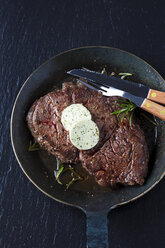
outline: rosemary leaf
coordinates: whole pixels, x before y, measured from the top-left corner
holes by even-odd
[[[134,74],[128,73],[120,73],[117,75],[121,76],[121,79],[124,79],[128,76],[132,76]]]
[[[64,166],[62,164],[60,168],[57,172],[56,175],[56,180],[58,181],[60,180],[58,180],[60,176],[64,169]],[[61,181],[60,184],[62,184]]]
[[[132,124],[132,120],[134,111],[136,107],[136,105],[130,100],[129,99],[125,101],[126,100],[122,100],[118,99],[120,100],[117,99],[117,101],[123,103],[121,104],[120,105],[120,109],[116,111],[111,113],[111,115],[116,114],[118,118],[121,114],[121,122],[123,122],[125,116],[128,115],[129,111],[130,113],[130,127]]]
[[[119,115],[123,112],[127,110],[127,108],[122,108],[116,111],[111,113],[111,115],[115,114]]]
[[[72,178],[72,180],[68,183],[66,185],[66,189],[67,189],[75,182],[81,179],[77,178]]]
[[[122,123],[124,118],[126,114],[125,112],[122,114],[121,121]]]
[[[110,76],[115,76],[115,72],[111,72]]]
[[[56,178],[57,182],[62,185],[64,183],[61,182],[59,178]]]
[[[106,71],[105,66],[101,72],[101,74],[106,74]]]
[[[56,159],[57,163],[57,168],[54,172],[55,177],[58,183],[62,185],[62,183],[59,178],[61,174],[62,174],[64,170],[64,166],[62,165],[58,159]]]
[[[130,124],[131,127],[132,125],[132,120],[135,108],[134,108],[130,115],[130,120],[129,118]]]
[[[29,146],[28,151],[35,151],[40,150],[40,146],[39,145],[35,140],[34,144],[31,140]]]
[[[70,175],[72,178],[69,182],[65,184],[67,190],[74,182],[79,181],[81,181],[85,179],[77,172],[75,170],[71,165],[68,165],[67,167],[62,164],[61,163],[57,158],[57,168],[54,172],[55,177],[58,183],[62,185],[65,183],[62,183],[62,177],[65,172],[69,172],[72,174]],[[61,180],[58,178],[61,177]]]
[[[80,174],[75,171],[73,167],[70,167],[69,169],[73,174],[74,176],[82,180],[83,180],[82,176]]]

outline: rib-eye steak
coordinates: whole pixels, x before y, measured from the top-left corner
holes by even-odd
[[[88,171],[90,175],[93,175],[98,183],[103,186],[109,185],[113,186],[118,183],[128,185],[143,184],[146,176],[147,175],[149,154],[147,146],[143,132],[134,118],[131,127],[129,123],[129,117],[124,118],[123,122],[115,115],[110,114],[117,109],[115,103],[117,97],[104,97],[102,94],[90,89],[79,83],[75,84],[68,82],[63,84],[62,89],[52,91],[34,102],[29,111],[27,117],[27,123],[32,135],[42,148],[55,156],[64,163],[76,163],[80,161],[83,167]],[[70,141],[68,131],[65,130],[61,122],[62,111],[68,106],[75,103],[81,103],[89,110],[92,116],[92,120],[97,124],[100,134],[99,143],[93,148],[86,151],[81,151],[74,147]]]

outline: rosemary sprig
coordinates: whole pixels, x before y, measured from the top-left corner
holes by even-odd
[[[57,170],[54,171],[54,174],[58,183],[62,185],[62,183],[59,178],[64,169],[64,167],[61,163],[60,165],[60,161],[58,159],[57,161]]]
[[[125,116],[129,113],[130,113],[129,122],[130,120],[130,127],[132,124],[132,120],[134,112],[137,106],[130,100],[129,99],[127,100],[120,100],[118,99],[116,100],[122,104],[118,104],[119,107],[120,105],[120,109],[119,109],[116,111],[111,113],[111,115],[116,114],[118,118],[120,115],[121,117],[121,122],[123,121]]]
[[[28,151],[35,151],[40,150],[40,148],[39,144],[35,141],[34,140],[34,144],[31,140],[29,146]]]
[[[101,72],[101,74],[106,74],[106,70],[105,67],[104,67]]]
[[[55,177],[58,183],[62,185],[64,185],[64,183],[62,183],[62,177],[65,172],[69,171],[71,172],[71,176],[72,178],[69,182],[65,184],[67,190],[74,182],[79,181],[85,180],[84,179],[80,174],[76,172],[74,168],[70,165],[68,165],[70,166],[65,168],[63,164],[62,165],[58,159],[57,160],[57,168],[54,172]],[[61,176],[61,181],[60,179]]]
[[[111,72],[110,75],[111,76],[115,76],[115,72]]]
[[[75,182],[81,179],[77,178],[71,178],[73,179],[66,184],[66,189],[67,189]]]
[[[120,73],[117,75],[121,76],[121,79],[124,79],[129,76],[130,76],[134,75],[130,73]]]

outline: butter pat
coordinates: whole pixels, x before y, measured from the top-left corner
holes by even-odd
[[[61,120],[62,123],[64,127],[67,131],[70,131],[75,124],[80,121],[85,120],[91,120],[91,115],[87,108],[85,107],[81,104],[72,104],[64,109],[62,113]]]
[[[78,122],[71,128],[71,129],[69,133],[71,142],[74,146],[80,150],[88,150],[92,148],[98,143],[99,139],[99,130],[96,124],[96,123],[91,120],[83,120]]]

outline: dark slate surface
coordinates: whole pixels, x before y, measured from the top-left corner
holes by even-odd
[[[1,86],[0,97],[1,101],[0,108],[0,248],[54,248],[86,248],[85,228],[86,222],[85,216],[80,210],[60,204],[45,196],[32,185],[20,169],[12,151],[9,130],[10,116],[15,97],[24,81],[33,70],[48,58],[64,50],[85,45],[103,45],[116,47],[130,51],[143,58],[152,65],[165,77],[165,6],[164,1],[150,0],[152,1],[96,0],[73,1],[66,0],[62,1],[56,0],[35,1],[29,0],[0,0],[0,82]],[[164,199],[165,187],[165,179],[163,179],[152,191],[137,201],[114,210],[109,215],[109,235],[111,248],[150,248],[165,247],[165,203]]]

